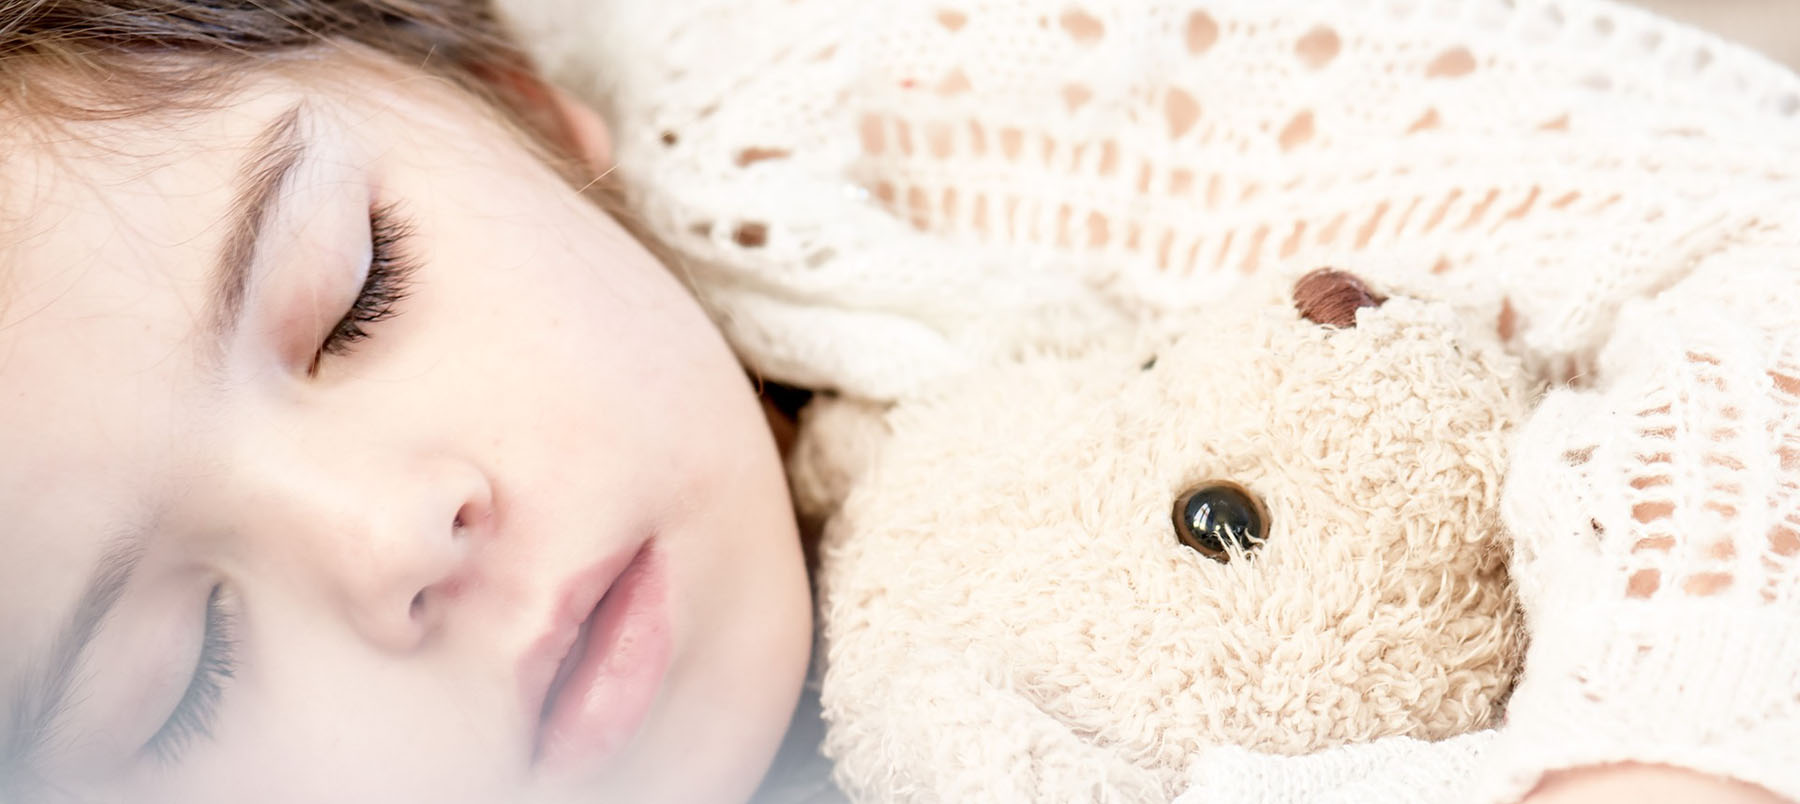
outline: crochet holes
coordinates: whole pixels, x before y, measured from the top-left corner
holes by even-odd
[[[1648,598],[1655,594],[1660,586],[1660,571],[1653,569],[1644,569],[1635,572],[1628,577],[1626,595],[1630,598]]]
[[[905,206],[908,213],[908,219],[916,228],[929,229],[933,219],[930,201],[926,190],[921,187],[915,186],[908,189],[905,196],[906,200]]]
[[[1064,86],[1061,93],[1063,100],[1070,111],[1075,111],[1092,98],[1093,92],[1086,85],[1072,83]]]
[[[1456,47],[1444,51],[1437,55],[1426,67],[1426,77],[1431,78],[1457,78],[1465,76],[1473,72],[1477,64],[1470,51],[1463,47]]]
[[[1792,557],[1800,554],[1800,529],[1796,529],[1796,523],[1789,522],[1778,524],[1773,527],[1768,535],[1768,539],[1770,551],[1773,555],[1784,557]]]
[[[1269,228],[1268,224],[1261,224],[1254,230],[1246,247],[1238,267],[1244,274],[1252,273],[1257,269],[1266,239],[1269,233]],[[1190,260],[1190,270],[1192,265]]]
[[[926,147],[929,154],[933,157],[941,160],[950,157],[956,149],[953,134],[950,126],[942,121],[933,121],[923,126],[923,133]]]
[[[1326,246],[1335,244],[1349,213],[1339,213],[1323,226],[1318,232],[1316,242],[1320,245]]]
[[[1362,249],[1368,245],[1375,235],[1383,218],[1390,209],[1389,202],[1384,201],[1379,203],[1359,229],[1355,238],[1353,248]]]
[[[1105,26],[1098,18],[1078,9],[1071,9],[1064,12],[1060,19],[1060,27],[1076,42],[1085,45],[1091,45],[1098,42],[1104,34]]]
[[[1784,521],[1773,526],[1767,536],[1768,550],[1761,560],[1762,567],[1768,571],[1769,576],[1762,590],[1762,596],[1765,602],[1773,602],[1781,592],[1786,589],[1783,579],[1795,575],[1796,564],[1800,564],[1800,522],[1796,519],[1800,514],[1791,513]]]
[[[1178,139],[1190,129],[1199,118],[1201,111],[1199,104],[1192,95],[1178,88],[1172,88],[1167,91],[1164,110],[1169,129],[1169,136],[1173,139]]]
[[[1429,108],[1407,128],[1406,133],[1411,134],[1437,129],[1443,124],[1437,108]]]
[[[958,68],[948,73],[940,80],[935,89],[938,94],[945,97],[951,97],[965,93],[972,89],[972,85],[965,72]]]
[[[1429,210],[1418,232],[1429,233],[1448,225],[1452,231],[1471,231],[1487,222],[1487,232],[1494,232],[1504,225],[1525,220],[1538,208],[1546,192],[1540,185],[1515,188],[1489,188],[1478,197],[1469,196],[1462,188],[1452,188],[1440,198],[1427,204]],[[1560,210],[1566,208],[1579,198],[1579,192],[1570,192],[1549,203],[1548,208]],[[1414,201],[1400,217],[1400,222],[1390,229],[1398,231],[1425,199],[1421,198]],[[1433,272],[1440,273],[1449,269],[1448,261],[1443,261],[1441,269],[1434,267]]]
[[[1475,226],[1483,217],[1501,194],[1500,190],[1492,189],[1473,207],[1459,229],[1467,230]]]
[[[1692,597],[1704,597],[1717,595],[1730,587],[1733,579],[1729,573],[1723,572],[1702,572],[1690,576],[1682,583],[1682,591]]]
[[[1462,190],[1452,188],[1429,216],[1424,225],[1424,231],[1429,232],[1436,230],[1446,217],[1452,207],[1462,195]]]
[[[865,154],[871,156],[881,156],[886,148],[886,126],[883,118],[875,114],[864,114],[858,124],[858,130],[861,146]]]
[[[1790,444],[1779,447],[1777,455],[1781,470],[1785,472],[1800,472],[1800,449]]]
[[[1646,598],[1662,593],[1699,597],[1717,596],[1733,587],[1733,563],[1738,557],[1738,548],[1731,538],[1713,538],[1708,533],[1728,533],[1738,528],[1745,485],[1741,476],[1749,467],[1733,455],[1733,446],[1742,440],[1743,410],[1729,405],[1719,411],[1720,424],[1701,434],[1715,446],[1702,456],[1706,496],[1696,500],[1670,496],[1676,488],[1673,452],[1678,442],[1686,440],[1673,402],[1637,410],[1635,434],[1644,445],[1637,450],[1637,466],[1629,483],[1631,491],[1630,527],[1637,536],[1631,547],[1632,562],[1640,566],[1627,577],[1627,597]],[[1722,358],[1708,351],[1690,350],[1682,356],[1695,381],[1725,390]],[[1671,575],[1670,566],[1694,567]]]
[[[733,241],[739,245],[748,248],[755,248],[764,246],[768,239],[768,229],[767,224],[753,221],[740,223],[733,232]]]
[[[1541,195],[1541,188],[1534,185],[1529,190],[1526,196],[1518,205],[1507,211],[1499,223],[1520,220],[1526,217]]]
[[[1185,28],[1185,45],[1188,52],[1193,55],[1200,55],[1211,49],[1219,37],[1219,25],[1211,16],[1202,11],[1194,11],[1187,18]]]
[[[1303,64],[1312,69],[1320,69],[1330,63],[1341,51],[1341,39],[1335,31],[1327,27],[1321,26],[1313,29],[1299,39],[1294,50]]]
[[[1291,150],[1311,140],[1314,135],[1314,117],[1312,111],[1302,111],[1294,116],[1283,128],[1278,137],[1278,141],[1283,151]]]
[[[1085,227],[1088,248],[1099,248],[1105,246],[1109,239],[1110,229],[1108,219],[1099,212],[1090,212],[1086,220]]]
[[[1639,502],[1632,507],[1632,518],[1642,524],[1655,524],[1667,519],[1673,514],[1675,507],[1673,503],[1665,501]],[[1639,544],[1654,544],[1654,540],[1647,540]]]
[[[1284,239],[1279,249],[1279,258],[1286,258],[1294,256],[1299,250],[1307,228],[1306,221],[1296,221]]]
[[[1000,150],[1005,159],[1009,161],[1017,161],[1023,150],[1024,134],[1021,129],[1014,127],[1002,128],[999,134],[999,140]]]
[[[1800,378],[1779,372],[1772,371],[1767,373],[1775,389],[1786,396],[1800,399]]]
[[[775,159],[782,159],[790,156],[791,152],[785,149],[752,147],[740,151],[735,160],[736,165],[741,168],[760,162]]]

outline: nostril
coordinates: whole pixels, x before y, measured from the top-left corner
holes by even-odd
[[[409,612],[410,617],[415,621],[421,618],[425,612],[426,604],[426,593],[422,590],[416,594],[411,601]]]
[[[459,507],[455,512],[451,523],[452,535],[459,538],[470,535],[469,530],[481,528],[488,514],[488,510],[483,502],[471,501]]]
[[[1296,307],[1303,317],[1316,323],[1336,327],[1354,327],[1356,322],[1356,310],[1366,307],[1379,307],[1387,298],[1375,293],[1359,278],[1348,272],[1331,268],[1320,268],[1305,275],[1296,282],[1293,293]]]

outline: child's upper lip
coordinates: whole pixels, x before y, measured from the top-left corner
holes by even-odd
[[[529,731],[527,739],[533,754],[542,726],[542,719],[548,693],[561,665],[568,658],[585,622],[590,618],[606,593],[642,548],[642,542],[634,542],[566,577],[559,588],[544,624],[516,663],[516,670],[521,696],[521,704]]]

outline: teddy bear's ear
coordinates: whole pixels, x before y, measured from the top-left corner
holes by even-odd
[[[1293,286],[1293,303],[1303,317],[1315,323],[1336,328],[1355,327],[1357,310],[1366,307],[1379,307],[1387,298],[1373,291],[1360,277],[1348,271],[1327,267],[1314,270],[1300,277]]]
[[[859,399],[819,394],[800,411],[798,435],[787,468],[797,513],[803,522],[822,523],[836,512],[859,478],[873,462],[892,432],[887,420],[890,404]]]

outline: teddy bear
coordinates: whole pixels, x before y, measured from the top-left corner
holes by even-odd
[[[1076,351],[1026,356],[939,391],[883,406],[821,398],[807,408],[790,472],[802,513],[823,519],[818,576],[825,661],[821,697],[836,780],[854,801],[1170,801],[1188,787],[1195,760],[1220,747],[1294,755],[1397,735],[1435,741],[1495,725],[1520,666],[1525,634],[1507,571],[1508,544],[1497,512],[1508,437],[1536,390],[1495,333],[1447,304],[1373,286],[1351,271],[1324,269],[1249,286],[1225,302]]]

